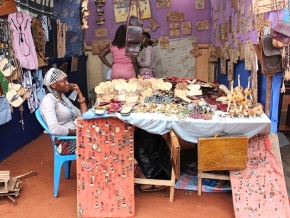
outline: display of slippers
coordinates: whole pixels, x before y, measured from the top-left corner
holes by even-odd
[[[112,103],[107,106],[106,107],[109,114],[111,113],[120,112],[121,110],[121,103],[117,102],[119,103],[116,102],[114,102]]]
[[[24,99],[20,96],[19,95],[14,89],[9,90],[6,94],[6,97],[10,104],[14,107],[18,107],[23,103]]]
[[[120,113],[122,116],[129,116],[133,108],[132,105],[126,104],[124,105],[123,105],[121,110]]]
[[[93,106],[93,108],[92,108],[97,115],[103,115],[104,114],[106,110],[106,106]]]
[[[149,188],[143,188],[139,187],[140,191],[145,192],[150,192],[163,190],[167,188],[169,186],[158,186],[158,187],[154,185],[150,185],[150,186],[147,187]]]

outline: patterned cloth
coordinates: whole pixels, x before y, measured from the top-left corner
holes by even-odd
[[[37,16],[38,15],[42,15],[53,16],[54,8],[54,0],[41,0],[43,1],[35,0],[15,0],[18,11],[24,11],[30,14],[31,15]]]

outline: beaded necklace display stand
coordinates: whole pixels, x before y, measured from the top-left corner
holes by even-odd
[[[230,171],[230,177],[232,188],[232,193],[235,215],[236,218],[256,217],[266,218],[281,217],[282,218],[290,217],[290,212],[288,200],[288,196],[285,183],[282,163],[273,152],[272,149],[279,148],[279,142],[276,134],[257,135],[251,138],[248,145],[248,154],[247,167],[245,170],[237,171]]]

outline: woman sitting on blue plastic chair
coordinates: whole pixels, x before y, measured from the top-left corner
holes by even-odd
[[[77,84],[69,83],[67,79],[67,75],[62,71],[58,69],[52,68],[45,74],[44,80],[44,84],[50,92],[42,100],[40,106],[40,111],[42,116],[44,120],[47,124],[51,134],[54,135],[76,135],[76,124],[75,119],[81,116],[81,114],[87,111],[86,101],[81,92]],[[74,140],[69,141],[68,144],[62,141],[55,139],[54,143],[57,147],[58,152],[63,155],[75,153],[76,145],[76,141]],[[68,91],[73,91],[76,93],[80,107],[80,109],[73,105],[71,101],[65,95]]]

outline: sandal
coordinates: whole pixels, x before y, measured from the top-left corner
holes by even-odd
[[[133,108],[131,105],[127,104],[123,106],[121,111],[120,112],[121,115],[124,116],[129,116]]]
[[[6,97],[10,104],[14,107],[18,107],[23,103],[24,99],[20,96],[18,94],[14,89],[12,89],[6,93]]]
[[[94,112],[98,115],[103,115],[105,113],[106,109],[106,107],[104,106],[93,106],[93,108]]]

